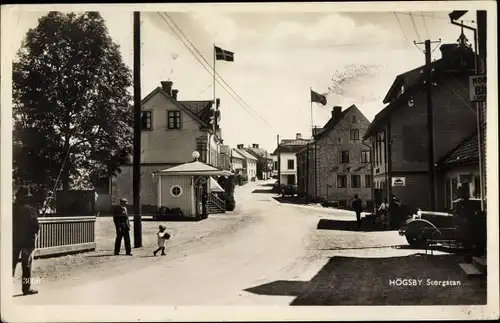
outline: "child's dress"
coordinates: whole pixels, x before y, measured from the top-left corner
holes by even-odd
[[[159,248],[164,248],[167,240],[169,236],[169,234],[165,231],[163,232],[159,232],[157,233],[158,245]]]

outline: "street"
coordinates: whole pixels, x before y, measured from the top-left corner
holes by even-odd
[[[134,257],[111,256],[111,241],[107,242],[107,252],[100,255],[109,261],[96,264],[96,268],[78,271],[68,268],[66,273],[59,273],[58,279],[42,278],[36,288],[41,292],[37,295],[14,298],[16,304],[49,305],[291,305],[394,305],[482,304],[486,299],[486,288],[481,282],[469,281],[461,274],[452,257],[436,253],[432,256],[419,255],[425,251],[407,249],[405,239],[393,231],[317,230],[318,220],[355,221],[354,212],[347,211],[280,204],[274,200],[267,182],[251,182],[235,189],[236,211],[220,215],[212,215],[206,220],[196,223],[185,223],[187,231],[213,223],[212,232],[195,235],[180,242],[181,236],[174,233],[167,247],[167,256],[152,257],[155,244],[154,236],[145,240],[142,248],[133,250]],[[420,279],[461,281],[460,287],[424,286],[414,287],[390,285],[389,279]],[[158,222],[144,222],[154,228]],[[38,263],[51,260],[35,260],[35,272]],[[83,262],[93,256],[82,255]],[[167,229],[177,224],[167,223]],[[16,281],[16,292],[21,284]]]

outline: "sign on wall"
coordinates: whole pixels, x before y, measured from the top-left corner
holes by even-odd
[[[469,85],[470,101],[473,102],[486,102],[487,86],[486,87],[487,82],[486,75],[474,75],[469,77]]]
[[[405,177],[392,177],[392,186],[403,186],[403,188],[406,184]]]

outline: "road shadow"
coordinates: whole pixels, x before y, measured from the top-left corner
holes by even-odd
[[[30,295],[25,295],[22,293],[17,294],[13,295],[14,298],[26,296],[32,296]]]
[[[274,187],[274,184],[272,183],[268,183],[266,184],[259,184],[259,186],[266,187],[272,187],[270,188]]]
[[[349,231],[369,232],[380,231],[395,231],[388,228],[385,229],[379,225],[372,223],[368,221],[361,221],[361,228],[358,228],[356,220],[346,221],[348,220],[319,219],[317,226],[317,230],[326,230]]]
[[[290,197],[274,196],[276,197],[272,197],[278,202],[284,204],[306,205],[307,201],[305,197]]]
[[[442,245],[431,245],[426,247],[422,246],[420,246],[402,245],[394,247],[397,249],[408,250],[416,250],[437,251],[447,253],[449,254],[464,255],[468,254],[468,252],[465,248],[461,247]]]
[[[305,281],[290,281],[280,280],[246,289],[245,291],[255,294],[261,295],[282,296],[293,296],[298,297],[308,289],[309,282]]]
[[[257,193],[270,194],[274,194],[276,193],[269,189],[256,189],[251,192],[253,193]]]
[[[432,255],[418,254],[409,256],[384,258],[332,257],[328,261],[310,281],[293,281],[279,280],[245,289],[248,292],[261,295],[281,296],[296,296],[290,306],[327,306],[338,305],[342,306],[355,305],[367,306],[372,305],[404,305],[486,305],[486,279],[467,279],[458,264],[462,258],[454,255]],[[402,285],[402,279],[399,286],[396,282],[397,278],[421,280],[416,286]],[[455,285],[441,286],[436,282],[455,282]]]

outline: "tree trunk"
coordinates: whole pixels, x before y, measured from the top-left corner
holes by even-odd
[[[65,140],[64,147],[64,155],[63,160],[61,177],[62,187],[63,192],[65,192],[69,191],[70,187],[69,165],[70,163],[70,147],[69,138]]]

